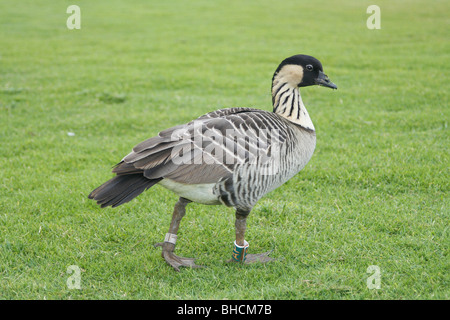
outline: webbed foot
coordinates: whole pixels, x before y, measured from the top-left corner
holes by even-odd
[[[163,243],[157,243],[153,246],[157,247],[161,246],[162,248],[162,256],[168,264],[172,266],[176,271],[180,271],[179,267],[185,267],[200,268],[204,266],[197,265],[194,263],[195,259],[194,258],[190,258],[180,257],[174,254],[174,251],[175,245],[171,243],[165,242],[161,242]]]

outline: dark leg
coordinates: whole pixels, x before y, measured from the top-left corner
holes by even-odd
[[[246,228],[246,220],[250,212],[241,211],[237,210],[235,216],[236,214],[235,226],[236,242],[239,246],[243,246],[244,245],[244,241]]]
[[[170,265],[177,271],[180,271],[178,267],[202,267],[195,264],[193,258],[186,258],[177,256],[173,253],[175,248],[175,244],[180,223],[185,214],[185,206],[192,201],[182,198],[181,197],[175,205],[169,231],[166,235],[165,241],[161,243],[156,243],[155,247],[162,246],[162,256],[166,261]]]
[[[236,213],[235,229],[236,237],[236,244],[239,246],[244,246],[245,241],[246,221],[250,211],[245,211],[237,210]],[[267,256],[273,251],[271,251],[259,254],[247,254],[246,260],[243,262],[248,264],[250,263],[259,262],[264,263],[273,260],[273,259]],[[236,262],[232,259],[227,262]]]

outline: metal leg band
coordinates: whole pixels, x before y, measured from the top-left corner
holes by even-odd
[[[167,242],[171,243],[175,245],[176,244],[177,236],[177,235],[170,233],[166,233],[165,237],[164,242]]]

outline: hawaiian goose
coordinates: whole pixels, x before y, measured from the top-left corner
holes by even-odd
[[[236,238],[231,261],[254,262],[265,262],[271,260],[267,253],[259,254],[247,254],[248,244],[244,238],[247,217],[257,201],[267,193],[282,185],[300,171],[310,159],[315,148],[316,138],[314,126],[300,96],[299,87],[318,85],[338,89],[323,72],[322,63],[313,57],[305,55],[296,55],[283,60],[274,73],[272,81],[272,94],[273,112],[249,108],[235,108],[223,109],[208,113],[186,124],[172,127],[137,145],[112,171],[117,175],[90,193],[89,198],[95,200],[103,207],[111,206],[116,207],[129,201],[154,185],[159,184],[175,193],[180,197],[174,208],[172,220],[164,242],[154,245],[162,247],[162,256],[176,271],[182,266],[198,267],[193,259],[176,256],[174,252],[178,229],[187,204],[191,202],[213,205],[223,204],[235,208],[236,212],[235,228]]]

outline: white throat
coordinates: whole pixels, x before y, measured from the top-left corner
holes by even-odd
[[[301,97],[300,92],[297,86],[293,86],[286,82],[279,81],[272,87],[272,92],[274,112],[284,117],[290,121],[299,125],[307,129],[315,131],[315,129],[307,110],[303,102]]]

